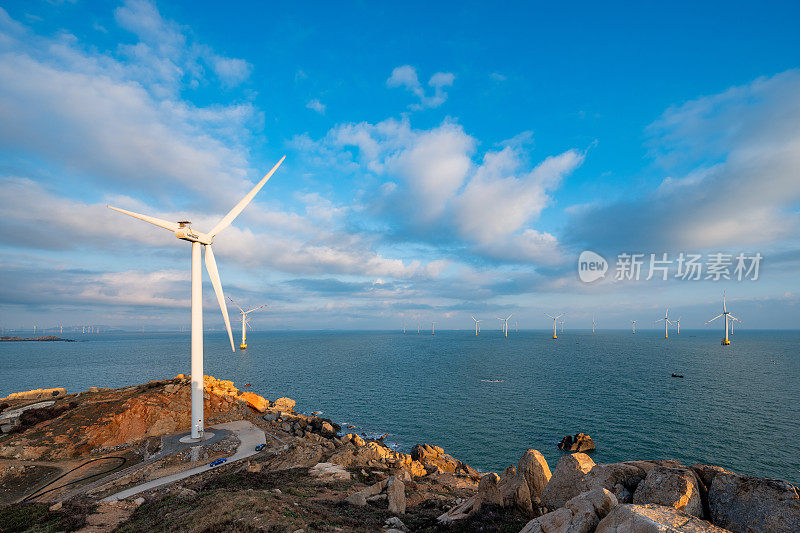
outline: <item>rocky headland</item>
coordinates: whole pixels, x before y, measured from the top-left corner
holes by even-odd
[[[800,501],[797,488],[786,482],[737,474],[719,466],[699,464],[687,465],[671,460],[637,460],[599,465],[580,450],[592,440],[582,433],[562,442],[565,453],[552,470],[540,452],[530,449],[500,473],[481,473],[434,445],[418,444],[405,454],[381,442],[345,431],[332,420],[296,412],[294,400],[287,398],[268,399],[254,392],[240,390],[231,382],[204,376],[206,426],[241,420],[248,421],[264,433],[267,444],[254,455],[115,501],[102,500],[126,489],[233,455],[241,444],[234,433],[217,430],[216,439],[189,447],[178,445],[177,434],[189,428],[189,379],[181,376],[118,389],[96,388],[70,395],[63,388],[28,391],[0,399],[0,531],[365,531],[406,531],[619,532],[800,532]]]

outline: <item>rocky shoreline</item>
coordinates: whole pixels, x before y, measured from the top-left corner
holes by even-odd
[[[0,399],[0,418],[15,420],[0,436],[0,525],[13,516],[19,527],[8,531],[26,531],[25,525],[53,523],[52,531],[140,531],[152,529],[171,531],[483,531],[562,532],[800,532],[800,500],[797,488],[786,482],[737,474],[718,466],[696,464],[689,466],[670,460],[639,460],[597,465],[585,452],[565,453],[552,470],[540,452],[530,449],[501,473],[481,473],[434,445],[418,443],[409,453],[398,452],[380,441],[345,432],[333,420],[295,412],[295,401],[285,397],[271,401],[253,392],[239,390],[232,382],[204,376],[207,425],[245,419],[264,431],[269,445],[250,459],[231,463],[139,495],[127,501],[106,503],[99,500],[122,489],[231,455],[237,446],[235,437],[192,449],[176,447],[174,435],[188,426],[189,377],[183,376],[120,389],[94,388],[74,395],[60,389],[29,391]],[[588,435],[579,434],[561,442],[566,452],[595,446]],[[80,470],[107,460],[109,472]],[[63,488],[53,480],[66,474]]]

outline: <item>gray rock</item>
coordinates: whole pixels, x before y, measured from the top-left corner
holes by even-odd
[[[595,533],[726,533],[726,530],[717,527],[708,522],[681,512],[674,508],[650,504],[644,505],[623,504],[615,507],[597,526]]]
[[[394,476],[390,476],[388,480],[386,490],[389,502],[388,509],[390,513],[399,514],[405,514],[406,508],[405,486],[404,483]]]
[[[785,481],[741,475],[730,472],[717,472],[713,478],[708,495],[712,523],[736,533],[766,532],[775,533],[800,532],[800,498],[796,487]]]
[[[583,493],[569,500],[563,507],[532,520],[522,529],[520,533],[590,533],[594,531],[598,524],[617,504],[616,498],[609,490],[598,488]]]
[[[346,498],[346,502],[352,505],[358,506],[362,506],[362,507],[367,505],[367,501],[364,495],[360,491],[350,495]]]
[[[389,528],[393,528],[397,530],[406,531],[406,527],[404,523],[397,517],[391,517],[386,520],[384,526]]]
[[[672,507],[687,514],[698,517],[703,519],[703,509],[700,491],[694,474],[691,470],[684,468],[675,468],[658,466],[649,470],[644,480],[639,483],[633,495],[633,504],[654,504]]]
[[[538,451],[534,449],[529,449],[523,455],[518,462],[517,473],[523,476],[528,486],[530,494],[532,498],[540,499],[545,488],[552,476],[547,462],[543,455]]]

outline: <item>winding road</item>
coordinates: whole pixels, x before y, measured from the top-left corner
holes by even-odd
[[[265,432],[249,421],[241,420],[212,426],[213,428],[229,430],[236,435],[240,442],[235,454],[227,459],[227,464],[246,458],[256,454],[255,448],[260,444],[266,444]],[[109,496],[103,499],[104,502],[121,500],[151,489],[159,487],[213,469],[207,464],[202,466],[178,473],[166,476],[140,484]]]

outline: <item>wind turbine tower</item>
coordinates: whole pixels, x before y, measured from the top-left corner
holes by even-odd
[[[655,323],[661,322],[663,320],[665,324],[665,338],[668,338],[668,326],[674,323],[668,319],[668,308],[667,306],[665,313],[665,317],[654,322]]]
[[[729,334],[729,319],[732,326],[734,321],[742,322],[737,318],[727,311],[726,304],[726,296],[724,291],[723,294],[723,312],[705,323],[704,325],[709,323],[717,319],[717,318],[724,317],[724,336],[722,340],[721,344],[726,346],[730,345]]]
[[[479,330],[479,323],[482,321],[478,319],[476,319],[472,314],[471,316],[475,323],[475,334],[477,337]]]
[[[203,335],[201,251],[205,249],[205,264],[223,316],[232,351],[235,351],[232,333],[218,269],[211,246],[217,234],[226,229],[250,202],[284,161],[285,155],[250,191],[242,200],[238,203],[206,234],[193,230],[189,221],[173,222],[109,206],[114,210],[173,232],[176,238],[191,243],[191,428],[191,439],[196,442],[204,437],[203,392]]]
[[[552,319],[553,319],[553,339],[557,339],[557,319],[565,315],[563,313],[556,316],[555,317],[546,313],[543,313],[547,316]]]
[[[435,335],[435,326],[436,322],[432,321],[432,335]]]
[[[632,328],[632,334],[636,334],[635,325],[636,324],[637,320],[631,320]]]
[[[248,315],[253,312],[262,308],[266,307],[266,304],[246,311],[237,304],[231,297],[227,298],[239,309],[241,313],[242,329],[242,338],[240,346],[240,350],[247,350],[246,337],[246,330],[249,326],[252,329],[249,322]]]
[[[513,313],[508,316],[508,317],[504,318],[496,317],[497,319],[502,321],[502,329],[503,333],[506,338],[508,337],[508,321],[513,315]]]

